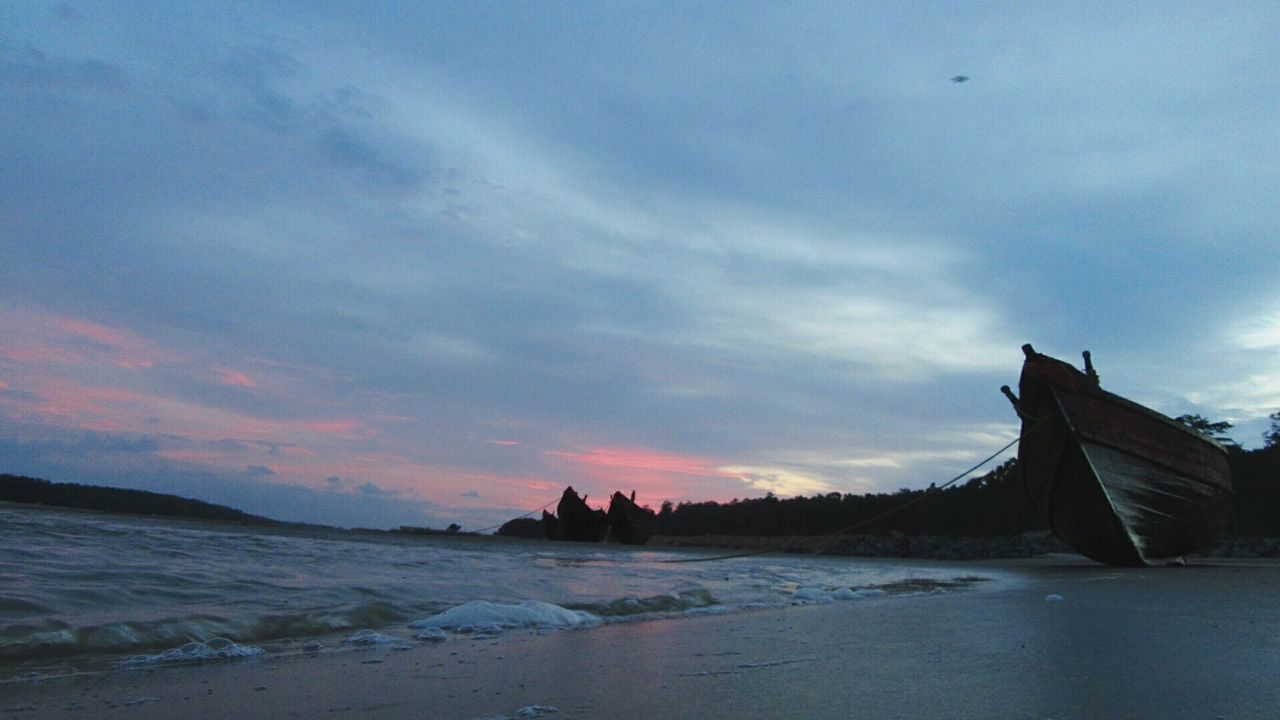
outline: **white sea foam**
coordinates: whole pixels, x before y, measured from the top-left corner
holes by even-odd
[[[380,633],[370,629],[362,629],[344,639],[343,643],[354,645],[363,645],[368,646],[388,644],[399,642],[400,638],[393,636]]]
[[[644,597],[629,596],[604,603],[588,604],[584,609],[593,614],[613,620],[639,619],[645,617],[683,613],[698,609],[719,606],[719,602],[709,590],[700,586],[692,586],[676,592]]]
[[[834,592],[826,589],[813,587],[800,587],[795,590],[792,596],[793,602],[800,604],[823,603],[830,603],[835,601]]]
[[[792,602],[796,604],[823,604],[881,596],[885,594],[885,590],[878,588],[859,588],[841,587],[837,588],[801,587],[795,590],[792,596]]]
[[[588,612],[572,610],[553,604],[539,601],[526,601],[519,604],[505,604],[476,600],[456,606],[436,615],[409,623],[410,627],[416,629],[436,628],[465,633],[493,633],[512,629],[557,628],[598,625],[602,622],[601,618]]]
[[[122,663],[122,667],[141,667],[171,663],[199,661],[230,658],[239,658],[263,655],[265,651],[258,647],[239,644],[225,638],[215,638],[205,641],[194,641],[156,655],[137,655]]]
[[[415,639],[432,642],[440,642],[445,641],[447,637],[443,629],[436,627],[428,627],[422,629],[414,635]]]
[[[559,708],[547,705],[532,705],[520,708],[508,715],[504,715],[480,719],[483,720],[520,720],[526,718],[535,718],[559,712]]]

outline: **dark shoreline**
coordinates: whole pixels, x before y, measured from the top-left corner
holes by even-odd
[[[841,556],[949,560],[992,560],[1029,558],[1059,554],[1076,555],[1068,545],[1046,531],[1012,536],[976,537],[929,535],[908,536],[899,534],[830,536],[654,536],[647,547],[703,548],[724,550],[796,553],[812,553]],[[1229,535],[1187,557],[1192,558],[1280,558],[1280,537]]]
[[[979,537],[937,535],[869,534],[834,536],[656,535],[644,546],[609,545],[637,550],[672,548],[819,554],[836,556],[946,560],[993,560],[1029,558],[1059,554],[1075,554],[1069,547],[1045,530],[1009,536]],[[347,528],[275,521],[259,522],[109,512],[104,510],[0,501],[0,507],[24,510],[83,514],[186,525],[246,533],[384,542],[388,540],[403,542],[435,541],[458,542],[563,542],[503,536],[439,532],[423,533],[362,528]],[[1280,536],[1227,535],[1187,558],[1280,558]]]

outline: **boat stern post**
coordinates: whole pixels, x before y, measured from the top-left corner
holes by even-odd
[[[1100,381],[1099,376],[1093,365],[1090,351],[1086,350],[1082,352],[1086,374],[1095,385],[1099,385]]]
[[[1018,397],[1016,396],[1008,385],[1001,385],[1000,390],[1008,399],[1016,412],[1020,417],[1022,416],[1021,403]]]

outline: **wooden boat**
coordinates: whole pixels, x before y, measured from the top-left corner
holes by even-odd
[[[623,544],[644,545],[657,530],[657,518],[653,511],[641,507],[635,503],[635,495],[634,490],[630,498],[618,492],[613,493],[607,514],[614,537]]]
[[[548,520],[548,514],[544,512],[544,525],[548,530],[548,538],[587,542],[598,542],[603,541],[609,529],[609,519],[604,511],[591,509],[587,504],[585,495],[580,498],[570,485],[564,492],[557,506],[557,512],[553,522]]]
[[[1085,371],[1023,345],[1025,357],[1016,398],[1006,385],[1002,388],[1023,420],[1019,462],[1027,495],[1047,519],[1054,533],[1083,555],[1112,565],[1141,566],[1177,558],[1211,541],[1229,522],[1232,506],[1231,476],[1226,451],[1216,441],[1148,408],[1101,389],[1088,352],[1084,353]]]
[[[559,520],[555,515],[544,510],[542,512],[542,524],[544,529],[545,535],[548,539],[557,540],[562,539]]]

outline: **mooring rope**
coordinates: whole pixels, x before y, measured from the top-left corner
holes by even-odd
[[[1040,427],[1047,418],[1042,418],[1030,428],[1025,429],[1011,441],[973,466],[940,485],[930,487],[922,494],[908,500],[897,506],[870,518],[819,536],[814,536],[815,546],[814,553],[820,553],[837,537],[866,526],[897,513],[956,483],[993,460],[1022,440],[1027,435]],[[708,562],[754,556],[776,551],[778,547],[766,547],[737,553],[705,557],[659,560],[655,562],[672,564],[681,563]]]
[[[554,503],[558,502],[559,498],[556,498],[542,506],[514,518],[511,520],[522,519],[549,507]],[[476,534],[483,534],[489,531],[499,528],[509,522],[510,520],[492,526],[474,531],[467,531]]]
[[[931,485],[925,492],[875,516],[822,535],[814,536],[815,547],[813,553],[821,553],[836,537],[844,535],[895,514],[953,485],[987,464],[1018,443],[1025,437],[1043,425],[1050,417],[1036,418],[1033,427],[1023,429],[1018,436],[973,466],[940,485]],[[766,547],[735,553],[704,557],[657,560],[658,563],[673,564],[718,561],[760,555],[776,551],[778,547]],[[513,519],[520,519],[546,509],[559,500],[558,498]],[[506,522],[471,532],[482,534],[506,524]],[[1024,421],[1031,419],[1023,416]]]

